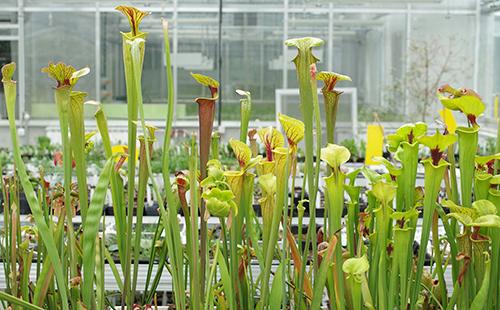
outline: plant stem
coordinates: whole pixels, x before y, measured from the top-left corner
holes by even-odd
[[[183,264],[183,250],[180,238],[180,230],[179,223],[177,219],[177,212],[178,206],[175,201],[171,190],[170,179],[166,179],[165,189],[168,207],[168,214],[164,204],[163,199],[159,190],[156,180],[153,176],[151,164],[151,158],[149,152],[149,148],[146,148],[146,153],[148,172],[159,207],[161,216],[165,219],[162,223],[166,232],[166,239],[168,248],[168,252],[171,257],[171,266],[175,297],[176,307],[180,309],[185,309],[185,305],[184,280],[182,268]],[[141,120],[141,127],[146,140],[150,137],[145,123],[141,84],[142,62],[139,61],[143,55],[144,41],[140,38],[127,43],[131,45],[131,51],[133,62],[134,86],[138,102]],[[166,30],[166,25],[164,25],[164,33]]]
[[[324,232],[328,236],[333,236],[333,234],[341,229],[341,223],[344,206],[344,190],[345,174],[340,171],[340,167],[332,169],[332,174],[327,178],[325,178],[326,193],[326,206],[328,209],[328,229]],[[335,248],[335,262],[334,282],[336,290],[336,294],[335,298],[337,302],[337,306],[340,310],[345,308],[344,286],[344,280],[342,268],[342,253],[341,240],[340,235],[337,237],[339,246]]]
[[[192,297],[190,306],[194,309],[199,309],[202,305],[200,294],[204,293],[200,288],[200,280],[201,282],[200,274],[201,270],[200,269],[201,265],[197,254],[199,253],[198,240],[198,225],[199,199],[198,195],[199,191],[197,183],[197,175],[198,169],[197,164],[198,160],[197,155],[198,151],[194,135],[191,140],[190,157],[189,167],[190,175],[189,177],[190,181],[190,191],[191,197],[190,208],[190,219],[191,221],[190,226],[191,230],[190,235],[191,238],[190,243],[190,253],[191,255],[189,259],[190,264],[191,286]]]
[[[125,254],[126,224],[125,201],[123,187],[123,182],[117,170],[113,169],[111,173],[111,190],[113,211],[115,222],[119,260],[122,266],[122,271],[125,271]],[[110,158],[113,156],[107,121],[103,108],[100,105],[94,116],[96,120],[97,125],[101,138],[106,158]]]
[[[28,302],[8,294],[4,292],[0,291],[0,300],[4,300],[12,304],[20,306],[22,309],[35,310],[43,310],[43,308],[39,307]]]
[[[451,197],[449,197],[454,203],[459,204],[459,196],[456,171],[455,149],[456,148],[454,144],[450,146],[449,145],[447,152],[447,160],[450,164],[449,171],[450,171],[451,191]]]
[[[327,143],[334,144],[335,142],[335,131],[337,116],[338,107],[340,96],[343,93],[335,90],[329,91],[326,83],[322,90],[324,101],[325,109],[326,129]]]
[[[261,294],[261,304],[263,308],[269,305],[269,282],[274,252],[278,238],[279,224],[281,220],[284,208],[284,204],[287,202],[285,194],[285,190],[287,186],[289,177],[290,158],[290,154],[288,149],[283,148],[282,152],[279,155],[275,153],[275,159],[276,163],[275,165],[276,187],[276,204],[273,210],[273,214],[269,240],[267,248],[265,251],[265,257],[264,270],[262,271]]]
[[[319,116],[319,109],[317,106],[317,89],[313,87],[316,83],[316,78],[311,76],[311,65],[315,64],[317,60],[312,53],[312,47],[321,45],[324,41],[314,38],[289,39],[284,43],[288,45],[296,46],[298,50],[298,55],[293,59],[296,66],[297,78],[299,83],[300,105],[302,115],[305,127],[305,162],[307,177],[310,211],[310,221],[309,230],[311,230],[311,236],[313,259],[313,265],[316,269],[316,260],[317,254],[316,247],[316,225],[315,212],[317,185],[315,181],[314,158],[314,127],[313,123],[314,113],[315,108]],[[317,138],[321,139],[320,131],[322,127],[318,127]],[[316,155],[319,162],[319,151]]]
[[[73,212],[71,194],[72,172],[72,152],[69,139],[69,122],[70,94],[71,90],[69,86],[64,86],[60,88],[55,89],[55,99],[58,112],[61,132],[61,136],[64,158],[63,157],[64,175],[64,204],[65,206],[67,219],[66,226],[68,230],[68,248],[70,271],[70,277],[74,278],[78,276],[75,237],[72,218]],[[72,309],[76,309],[76,303],[79,298],[78,288],[70,288],[72,304],[71,302]]]
[[[421,239],[415,275],[415,283],[411,289],[410,304],[411,309],[415,308],[420,288],[421,277],[422,277],[427,247],[429,239],[432,220],[432,216],[434,212],[437,197],[440,189],[440,185],[446,168],[449,164],[445,162],[441,163],[437,166],[433,165],[430,161],[424,161],[425,174],[424,185],[426,194],[424,198],[423,213],[423,222]]]
[[[25,165],[21,157],[15,121],[16,84],[16,83],[9,78],[8,80],[4,74],[2,81],[4,85],[4,91],[6,102],[7,112],[14,159],[15,164],[20,181],[34,219],[39,233],[42,237],[45,245],[47,249],[47,253],[54,267],[60,297],[63,310],[68,310],[67,285],[64,275],[64,271],[53,235],[45,219],[44,214],[36,197],[33,186],[27,174]]]
[[[442,254],[440,246],[439,238],[438,225],[438,212],[434,211],[432,222],[432,236],[433,240],[432,241],[435,254],[434,256],[438,278],[438,283],[441,297],[442,297],[440,301],[444,308],[448,307],[447,306],[447,293],[446,284],[444,276],[443,264],[442,259]]]
[[[474,178],[475,160],[475,155],[477,151],[478,139],[478,134],[479,128],[458,127],[456,131],[458,135],[459,157],[460,177],[461,200],[464,207],[471,207],[472,199],[472,187]]]
[[[134,253],[134,268],[132,282],[132,292],[135,292],[137,287],[138,267],[140,251],[141,246],[140,243],[142,235],[142,228],[143,224],[142,221],[144,209],[144,203],[148,181],[148,172],[146,154],[146,147],[150,147],[148,148],[151,155],[153,148],[153,141],[146,141],[144,137],[140,137],[139,168],[138,193],[137,196],[137,208],[135,230]]]
[[[401,175],[398,179],[402,179],[402,188],[404,200],[404,207],[397,205],[397,211],[405,211],[409,210],[414,207],[415,201],[415,185],[417,172],[419,143],[410,144],[406,142],[402,142],[401,147],[402,151],[398,154],[401,161],[402,166],[402,170]]]
[[[76,172],[78,184],[79,204],[83,223],[85,221],[88,204],[87,169],[85,154],[85,137],[84,114],[84,100],[87,93],[71,91],[70,96],[70,105],[68,110],[69,122],[69,126],[71,134],[70,139],[71,150],[74,155],[75,159]]]
[[[134,87],[135,79],[134,74],[140,76],[141,72],[134,72],[134,66],[131,51],[131,45],[126,43],[128,39],[124,35],[122,39],[123,53],[123,59],[125,70],[126,92],[127,92],[128,134],[127,144],[128,150],[127,175],[127,226],[125,254],[126,259],[124,289],[125,289],[123,297],[128,307],[132,307],[133,299],[131,288],[131,275],[130,268],[132,257],[131,252],[133,239],[132,234],[133,216],[135,204],[135,196],[136,150],[136,145],[138,110],[136,87]],[[136,66],[142,69],[143,51],[141,57],[136,61],[140,62]]]

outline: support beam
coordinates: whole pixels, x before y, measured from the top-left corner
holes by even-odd
[[[479,70],[480,54],[480,46],[481,24],[481,5],[480,1],[477,1],[476,4],[475,27],[475,37],[474,62],[473,81],[473,85],[474,91],[478,89]]]
[[[282,86],[285,90],[288,86],[288,61],[287,54],[288,48],[284,43],[282,46],[283,59],[282,80]],[[289,4],[289,0],[283,0],[283,42],[288,39],[288,16]],[[276,113],[278,112],[277,110]]]
[[[97,102],[101,102],[101,30],[100,13],[99,2],[96,2],[95,23],[95,67],[94,71],[95,73],[95,97]]]
[[[18,0],[18,38],[19,36],[18,45],[18,76],[19,84],[18,82],[19,112],[18,117],[23,123],[26,110],[26,87],[25,72],[26,68],[25,63],[25,44],[24,21],[24,0]]]
[[[333,3],[329,3],[329,7],[328,14],[329,18],[328,23],[328,52],[327,50],[328,56],[328,71],[333,71],[333,39],[334,25],[333,18],[334,20],[333,7]]]

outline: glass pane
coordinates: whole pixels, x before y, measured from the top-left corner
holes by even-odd
[[[319,71],[328,70],[328,57],[329,23],[328,14],[322,13],[315,14],[311,13],[290,13],[288,19],[288,38],[314,37],[322,39],[324,42],[323,46],[313,48],[313,54],[320,60],[317,64],[317,68]],[[292,61],[297,53],[296,47],[289,47],[287,51],[287,70],[288,75],[287,88],[298,88],[298,83],[297,79],[296,68]]]
[[[317,65],[317,70],[328,70],[327,66],[328,58],[325,46],[329,37],[328,32],[328,14],[317,14],[307,13],[290,13],[288,16],[288,38],[316,37],[321,39],[325,42],[322,46],[313,48],[313,55],[320,60]],[[294,47],[287,47],[286,59],[287,79],[286,88],[291,89],[298,89],[298,83],[296,67],[293,61],[297,54],[297,49]],[[300,100],[299,96],[297,94],[283,97],[283,101],[281,109],[284,114],[301,119],[302,117],[299,106]]]
[[[345,8],[350,10],[355,9],[359,10],[368,9],[378,9],[382,8],[393,9],[405,9],[408,3],[414,3],[414,0],[402,0],[396,1],[379,0],[375,1],[367,0],[337,0],[333,1],[315,0],[289,0],[289,4],[290,8],[299,8],[305,10],[309,10],[312,8],[322,10],[326,12],[331,2],[336,10]]]
[[[496,16],[485,12],[481,17],[481,28],[479,52],[478,85],[478,91],[486,105],[485,117],[490,118],[493,122],[491,123],[494,128],[496,121],[495,109],[494,106],[495,98],[500,95],[500,60],[497,56],[500,52],[500,16]]]
[[[429,3],[416,3],[411,6],[415,9],[426,9],[431,10],[436,9],[451,10],[462,9],[466,9],[475,10],[478,1],[476,0],[455,0],[451,1],[443,1],[436,3],[432,3],[430,0]]]
[[[265,120],[275,120],[274,106],[275,89],[282,88],[282,70],[283,64],[282,60],[283,42],[283,14],[269,13],[226,13],[223,17],[223,34],[222,49],[223,60],[222,67],[223,97],[222,120],[240,120],[239,95],[235,93],[236,88],[250,91],[252,96],[252,119]]]
[[[53,87],[56,83],[48,78],[46,74],[40,72],[41,68],[46,67],[49,62],[63,62],[78,69],[87,66],[91,68],[91,73],[80,80],[75,90],[88,92],[88,98],[95,98],[95,26],[95,14],[89,13],[42,13],[25,13],[25,48],[26,70],[26,100],[28,109],[33,118],[45,118],[56,117],[57,113],[53,101]]]
[[[203,74],[218,79],[217,45],[218,43],[218,14],[214,13],[179,13],[178,28],[178,53],[175,60],[177,67],[177,112],[176,117],[180,119],[193,119],[197,114],[197,107],[193,99],[202,96],[210,96],[209,92],[207,88],[197,84],[190,75],[191,72]]]
[[[4,0],[0,1],[0,7],[16,7],[17,5],[17,0]]]
[[[413,16],[411,33],[410,46],[408,52],[409,70],[407,74],[408,82],[407,86],[408,96],[408,110],[410,118],[414,120],[430,120],[441,106],[435,95],[437,88],[444,84],[449,84],[455,87],[462,87],[473,88],[474,61],[475,50],[474,46],[475,28],[475,15],[437,15],[419,14]],[[438,28],[440,33],[435,33]]]
[[[104,104],[109,118],[126,118],[126,109],[117,104],[126,104],[127,100],[126,95],[126,89],[122,53],[122,39],[120,31],[129,31],[129,25],[127,19],[117,12],[101,13],[101,87],[100,91],[101,97],[101,102],[106,103]],[[142,19],[141,30],[148,33],[146,44],[142,81],[143,89],[143,102],[148,105],[146,108],[147,117],[154,119],[163,119],[165,115],[167,92],[163,34],[161,26],[161,17],[171,19],[171,14],[161,13],[154,13]],[[172,30],[170,30],[170,35],[172,38]]]

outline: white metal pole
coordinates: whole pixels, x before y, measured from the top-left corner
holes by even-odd
[[[333,18],[333,3],[329,3],[329,7],[328,16],[329,20],[328,21],[328,52],[327,50],[328,56],[328,71],[333,71],[333,33],[334,29]]]
[[[475,26],[475,39],[474,62],[474,67],[473,84],[474,90],[478,91],[478,86],[479,66],[479,62],[480,56],[479,58],[480,48],[480,43],[481,25],[480,27],[481,22],[480,18],[481,16],[481,5],[479,0],[476,0],[476,4],[475,21],[476,25]]]
[[[100,3],[96,2],[95,23],[95,80],[95,93],[96,91],[95,97],[97,102],[101,102],[101,39],[101,34],[100,11],[99,4]]]
[[[288,47],[283,43],[283,60],[282,81],[283,89],[286,89],[288,86],[288,59],[287,55]],[[283,0],[283,33],[283,42],[286,40],[288,39],[288,11],[289,9],[288,4],[288,0]]]
[[[18,39],[18,76],[19,84],[18,82],[19,96],[19,113],[18,117],[22,122],[24,119],[24,115],[26,111],[25,94],[25,88],[26,84],[25,77],[25,46],[24,23],[24,0],[18,0]]]
[[[172,64],[174,91],[174,120],[177,113],[178,91],[178,87],[177,89],[178,83],[178,27],[179,29],[178,20],[178,0],[173,0],[173,17],[172,15],[173,23],[173,59]]]
[[[407,89],[408,77],[408,73],[410,69],[409,53],[411,41],[411,17],[412,19],[411,10],[411,4],[408,3],[406,13],[406,38],[404,68],[404,115],[408,117],[409,111],[409,93]]]

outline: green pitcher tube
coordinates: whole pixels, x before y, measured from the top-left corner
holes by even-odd
[[[479,127],[458,127],[456,131],[458,135],[459,155],[460,180],[461,194],[462,205],[466,207],[471,207],[472,201],[472,189],[474,177],[475,163],[475,155],[477,151]]]

